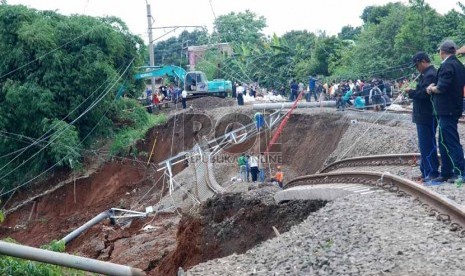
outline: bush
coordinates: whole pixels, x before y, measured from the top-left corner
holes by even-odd
[[[149,129],[157,125],[166,123],[167,119],[166,115],[162,114],[156,115],[152,115],[146,112],[144,108],[139,105],[136,101],[125,99],[118,104],[121,108],[120,115],[117,116],[120,122],[124,121],[127,124],[122,125],[122,129],[118,132],[116,134],[110,147],[110,154],[123,156],[130,155],[137,156],[138,152],[133,147],[137,141],[143,138]]]

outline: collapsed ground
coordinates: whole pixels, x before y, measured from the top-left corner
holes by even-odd
[[[292,225],[300,223],[308,214],[323,206],[326,202],[299,202],[276,205],[272,199],[275,187],[269,185],[256,189],[245,184],[231,183],[230,179],[237,174],[236,164],[216,164],[215,177],[219,183],[242,193],[228,193],[218,196],[194,208],[159,213],[154,217],[134,220],[121,226],[113,226],[107,221],[91,228],[67,246],[67,252],[145,269],[152,275],[173,275],[178,267],[189,268],[201,262],[235,253],[240,254],[261,242],[274,236],[275,229],[279,232],[287,231]],[[63,180],[70,183],[7,216],[7,220],[1,225],[0,234],[2,238],[9,236],[23,244],[38,246],[63,237],[99,213],[112,207],[143,211],[145,206],[156,205],[168,190],[162,174],[156,171],[156,164],[184,150],[184,143],[177,142],[171,143],[171,138],[180,139],[184,134],[182,116],[172,117],[166,124],[152,129],[137,146],[138,158],[133,160],[119,158],[101,163],[95,173],[74,182],[72,176],[55,180],[51,179],[49,185],[54,185]],[[284,174],[287,180],[297,176],[315,173],[325,165],[341,158],[375,154],[416,152],[415,132],[408,115],[385,114],[381,118],[378,113],[337,113],[332,109],[298,110],[291,117],[280,139]],[[196,112],[205,113],[217,120],[226,114],[239,113],[252,116],[252,111],[248,107],[240,108],[226,101],[231,106],[207,110],[194,108],[182,112]],[[10,207],[30,195],[27,191],[23,191],[9,203]],[[156,147],[149,166],[145,164],[156,139]],[[264,139],[259,138],[252,150],[263,149]],[[181,163],[175,167],[175,172],[187,171],[186,164]],[[199,106],[208,107],[210,103],[203,99]]]

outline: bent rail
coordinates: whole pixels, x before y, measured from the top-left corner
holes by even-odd
[[[460,237],[465,237],[465,207],[460,205],[453,201],[412,181],[403,178],[389,173],[359,171],[357,172],[342,172],[326,173],[302,176],[292,180],[286,185],[285,189],[297,186],[336,183],[348,183],[369,185],[381,188],[395,193],[399,196],[411,197],[420,202],[427,210],[430,214],[435,216],[439,220],[450,226],[451,231],[457,231]]]
[[[400,166],[398,165],[412,166],[416,164],[417,160],[420,160],[421,156],[419,153],[408,153],[406,154],[392,154],[369,156],[365,156],[343,159],[330,164],[322,169],[321,169],[319,173],[326,173],[342,168],[352,167],[371,166],[378,166],[391,165]]]

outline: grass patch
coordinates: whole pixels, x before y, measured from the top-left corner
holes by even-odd
[[[146,135],[147,131],[155,126],[166,123],[167,121],[167,117],[165,114],[151,115],[147,113],[148,119],[144,124],[140,124],[136,127],[128,127],[124,128],[117,133],[112,144],[110,148],[110,155],[128,156],[127,155],[137,156],[138,153],[133,146],[135,145],[137,141],[141,139]]]

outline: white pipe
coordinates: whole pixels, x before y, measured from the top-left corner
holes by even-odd
[[[294,102],[284,102],[280,103],[257,103],[253,104],[253,110],[274,109],[278,109],[282,108],[287,109],[291,108],[293,106]],[[323,101],[321,102],[300,102],[297,104],[297,108],[306,108],[325,107],[335,107],[337,102],[333,101]]]
[[[94,225],[105,219],[110,217],[109,211],[104,211],[92,219],[69,234],[60,240],[62,241],[66,244],[78,236],[83,232]]]
[[[97,273],[108,275],[124,276],[135,275],[137,276],[142,275],[147,275],[142,270],[127,266],[97,260],[63,253],[60,253],[37,248],[0,241],[0,254],[16,257],[24,259],[47,263]]]

